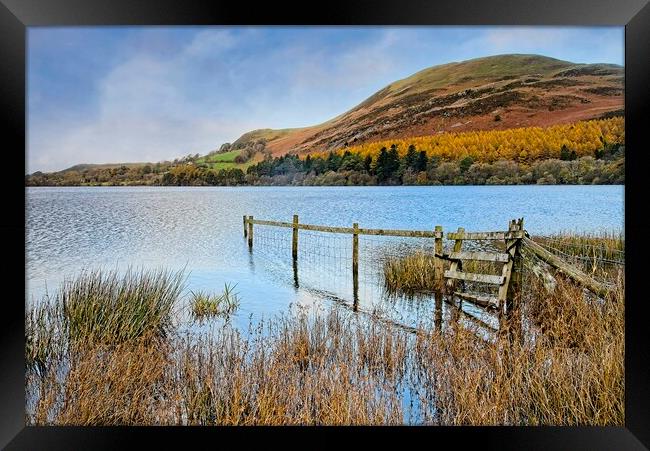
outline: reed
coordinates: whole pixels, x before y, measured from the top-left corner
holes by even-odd
[[[110,272],[95,271],[83,273],[75,279],[65,281],[56,299],[56,303],[61,305],[62,320],[70,340],[74,343],[123,343],[146,335],[153,336],[165,336],[172,328],[172,317],[174,306],[182,291],[184,279],[182,272],[172,273],[162,270],[136,271],[129,268],[121,277],[116,271]]]
[[[43,373],[47,370],[49,362],[58,358],[64,351],[63,346],[61,325],[60,318],[60,310],[56,305],[45,301],[40,303],[26,311],[25,316],[25,362],[27,370]]]
[[[392,295],[401,294],[412,295],[424,292],[433,291],[435,287],[435,269],[434,258],[432,255],[420,251],[402,257],[388,256],[384,259],[383,269],[384,277],[384,285],[387,292]]]
[[[384,330],[362,328],[353,317],[331,310],[326,316],[309,317],[304,314],[272,320],[247,339],[230,330],[223,330],[217,336],[207,337],[195,343],[185,341],[179,345],[170,383],[175,398],[180,400],[179,408],[185,424],[206,425],[297,425],[374,424],[400,424],[403,420],[397,394],[383,379],[394,377],[383,371],[383,365],[371,373],[372,362],[381,361],[384,353],[400,356],[405,347],[399,337],[387,342],[383,340]],[[263,328],[267,329],[265,334],[260,333]]]
[[[227,317],[233,313],[238,309],[240,302],[238,295],[234,290],[236,285],[232,286],[226,283],[223,292],[219,295],[213,295],[200,291],[191,293],[190,307],[195,318],[200,319],[213,316],[220,316]]]
[[[177,336],[160,344],[141,338],[117,345],[100,344],[68,353],[70,368],[62,378],[51,373],[44,377],[32,377],[32,393],[37,399],[28,410],[28,423],[33,424],[83,425],[238,425],[403,424],[401,400],[394,386],[404,377],[408,336],[374,324],[363,324],[350,314],[333,310],[324,316],[300,314],[272,319],[245,337],[229,326],[201,337]]]

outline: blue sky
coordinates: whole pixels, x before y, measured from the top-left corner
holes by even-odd
[[[503,53],[536,53],[579,63],[624,63],[624,28],[616,27],[275,27],[32,27],[28,29],[28,121],[27,172],[60,170],[78,163],[160,161],[194,153],[206,153],[252,129],[299,127],[321,123],[351,108],[388,84],[434,65]]]

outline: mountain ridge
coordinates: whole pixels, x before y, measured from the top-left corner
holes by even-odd
[[[347,111],[321,124],[299,128],[251,130],[232,143],[235,148],[242,147],[255,140],[264,139],[271,154],[276,156],[286,153],[303,155],[311,152],[333,150],[349,145],[391,138],[400,138],[446,132],[512,128],[538,125],[543,126],[596,118],[623,108],[623,67],[615,64],[597,63],[590,64],[569,62],[541,55],[525,54],[504,54],[484,57],[425,68],[409,76],[391,83]]]

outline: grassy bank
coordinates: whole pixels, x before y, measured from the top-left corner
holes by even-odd
[[[567,281],[559,279],[555,291],[550,295],[536,278],[526,276],[521,314],[525,332],[519,341],[510,342],[503,333],[493,341],[479,340],[472,329],[450,321],[441,329],[424,327],[416,334],[336,308],[319,315],[296,312],[266,320],[243,333],[225,324],[211,334],[183,335],[173,327],[172,315],[182,298],[180,275],[158,272],[119,277],[113,274],[83,276],[64,285],[51,301],[29,311],[26,318],[27,358],[27,420],[29,424],[99,425],[189,424],[388,424],[419,423],[441,425],[624,425],[624,278],[610,275],[617,287],[605,301],[592,298]]]

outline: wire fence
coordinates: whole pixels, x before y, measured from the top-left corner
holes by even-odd
[[[292,259],[293,229],[289,227],[275,227],[271,225],[257,225],[254,232],[253,246],[256,255],[265,259],[269,268],[278,276],[307,291],[345,303],[354,308],[372,311],[380,308],[385,315],[404,324],[418,324],[424,317],[427,321],[434,319],[433,304],[434,292],[424,290],[415,295],[398,295],[388,293],[385,281],[385,269],[387,262],[403,259],[408,256],[419,255],[434,262],[435,254],[435,240],[431,237],[368,235],[358,234],[358,269],[356,283],[353,279],[354,256],[353,245],[353,235],[349,233],[333,233],[329,231],[299,230],[296,260]],[[625,254],[616,242],[600,244],[596,241],[580,241],[559,237],[534,237],[534,241],[545,249],[599,281],[605,282],[624,269]],[[444,299],[461,310],[461,321],[477,325],[486,330],[499,328],[498,314],[468,302],[456,302],[453,298]],[[463,239],[462,251],[506,252],[506,243],[502,240],[475,240]],[[465,266],[458,269],[469,272],[488,274],[500,274],[504,264],[496,262],[464,262]],[[457,281],[462,292],[496,296],[500,287],[477,282]],[[530,277],[539,277],[528,266],[521,275],[524,292],[530,285]],[[443,256],[452,253],[455,241],[443,238]],[[443,316],[448,319],[451,315],[449,306],[444,301]]]
[[[287,228],[257,225],[253,235],[253,243],[254,255],[264,259],[267,267],[275,276],[320,296],[346,302],[355,308],[370,311],[381,310],[383,315],[404,324],[414,324],[433,317],[432,304],[423,301],[432,297],[434,293],[422,293],[418,298],[402,296],[390,296],[384,287],[384,265],[386,261],[421,252],[434,259],[434,239],[425,237],[406,237],[363,235],[358,236],[358,283],[355,290],[353,275],[353,239],[351,234],[343,234],[306,230],[299,230],[297,258],[294,265],[292,257],[292,229]],[[288,277],[286,273],[293,274],[293,278]]]
[[[353,260],[353,235],[306,230],[299,230],[297,260],[292,260],[292,228],[257,225],[255,229],[253,243],[254,254],[265,259],[266,265],[276,277],[320,297],[345,303],[352,308],[369,312],[381,312],[381,317],[409,327],[426,324],[435,321],[435,294],[433,290],[421,290],[416,294],[391,293],[387,289],[385,281],[385,265],[390,261],[398,261],[408,256],[419,254],[433,262],[435,253],[435,239],[430,237],[420,237],[365,235],[358,235],[358,282],[355,288],[352,274]],[[460,321],[475,326],[479,323],[487,330],[499,326],[497,317],[476,306],[466,302],[453,305],[441,301],[442,321],[449,322],[454,308],[461,308]],[[464,250],[485,250],[503,251],[506,245],[495,242],[464,241]],[[496,296],[496,289],[471,282],[459,282],[465,290],[487,291]],[[455,241],[443,239],[443,254],[448,254],[452,251]]]

